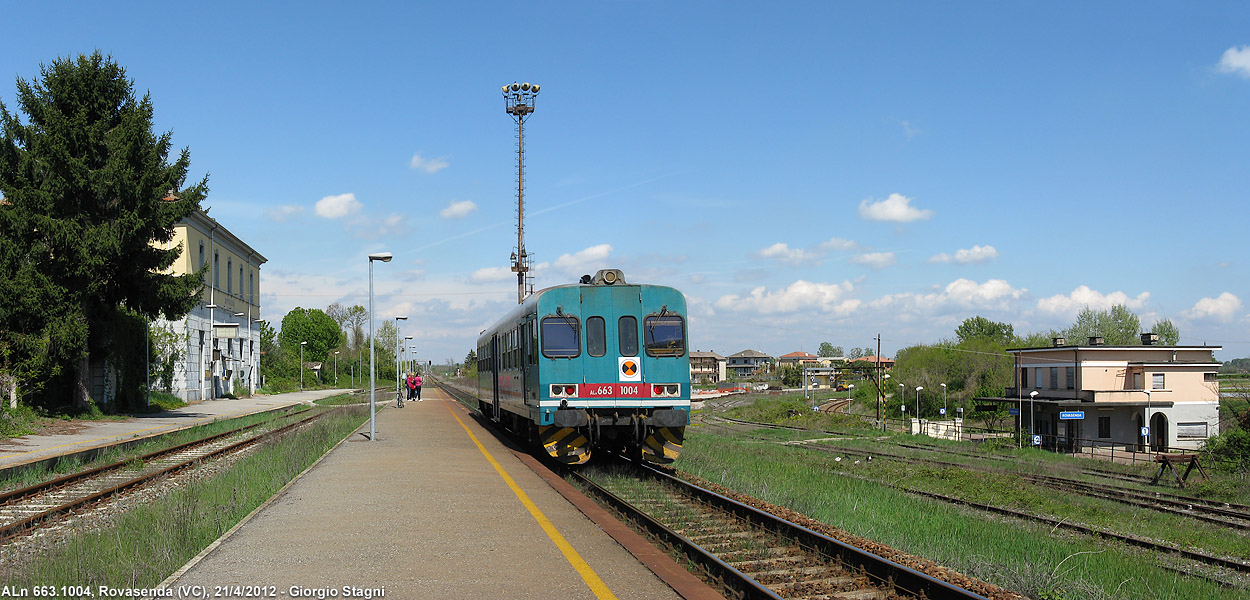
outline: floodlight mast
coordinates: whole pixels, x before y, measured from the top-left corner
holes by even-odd
[[[517,126],[517,167],[518,177],[517,210],[518,219],[517,232],[518,241],[516,249],[512,256],[512,271],[518,274],[518,303],[523,302],[525,297],[532,292],[532,278],[529,274],[528,257],[523,240],[524,194],[523,190],[524,176],[523,124],[533,112],[535,107],[535,97],[539,94],[540,86],[536,84],[514,82],[501,87],[505,99],[506,111],[513,119]]]

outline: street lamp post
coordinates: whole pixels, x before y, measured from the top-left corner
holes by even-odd
[[[878,391],[880,398],[878,405],[878,416],[881,423],[882,431],[885,432],[886,430],[885,420],[886,416],[885,411],[885,405],[884,380],[889,379],[891,375],[887,374],[882,375],[879,368],[878,373],[880,377],[878,381]]]
[[[396,370],[396,386],[397,398],[399,398],[401,393],[401,385],[400,376],[401,360],[400,356],[402,349],[403,340],[400,331],[400,326],[399,321],[409,319],[406,315],[394,317],[396,330],[395,362]]]
[[[376,357],[373,331],[374,309],[373,270],[374,261],[390,262],[394,256],[388,252],[369,254],[369,315],[370,363],[370,441],[376,441],[375,416],[376,412],[375,393],[375,377],[376,369],[375,365]]]
[[[337,367],[338,357],[341,351],[334,351],[335,360],[334,383],[337,389]]]
[[[923,386],[918,386],[915,388],[916,394],[916,418],[918,421],[918,434],[919,432],[919,428],[921,424],[919,420],[920,418],[919,401],[919,392],[924,389]]]
[[[1034,402],[1035,398],[1038,394],[1038,390],[1034,390],[1030,392],[1030,422],[1029,435],[1032,436],[1035,430],[1034,427]]]
[[[304,348],[308,342],[302,340],[300,343],[300,388],[302,392],[304,389]]]
[[[941,383],[940,385],[943,390],[943,398],[944,402],[943,409],[943,416],[949,416],[947,412],[948,408],[947,401],[947,384]]]

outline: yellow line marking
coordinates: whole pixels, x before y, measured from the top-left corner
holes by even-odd
[[[616,600],[616,597],[594,571],[581,557],[516,483],[512,477],[508,474],[449,405],[447,407],[455,419],[466,432],[479,450],[531,514],[568,561],[577,571],[597,598],[601,600]]]
[[[66,447],[70,447],[105,440],[119,440],[119,438],[131,437],[142,432],[150,431],[172,426],[183,428],[205,420],[227,418],[235,416],[248,414],[249,411],[246,410],[233,413],[200,418],[184,423],[169,423],[115,435],[102,437],[59,445],[50,447],[18,452],[11,454],[0,455],[0,459],[8,458],[36,452],[42,452]]]

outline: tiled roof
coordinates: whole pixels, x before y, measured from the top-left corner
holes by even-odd
[[[730,357],[745,358],[771,358],[771,356],[761,352],[749,349],[730,355]]]

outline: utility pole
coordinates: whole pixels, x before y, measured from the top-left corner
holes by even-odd
[[[517,171],[518,177],[517,210],[518,221],[517,230],[517,246],[512,255],[512,271],[518,274],[518,303],[523,302],[528,293],[532,293],[532,285],[526,286],[529,278],[528,256],[524,246],[523,238],[524,194],[523,190],[524,176],[524,164],[523,127],[525,122],[535,109],[535,97],[539,94],[540,86],[536,84],[514,82],[509,85],[502,86],[502,92],[505,99],[507,113],[511,115],[517,126]]]

